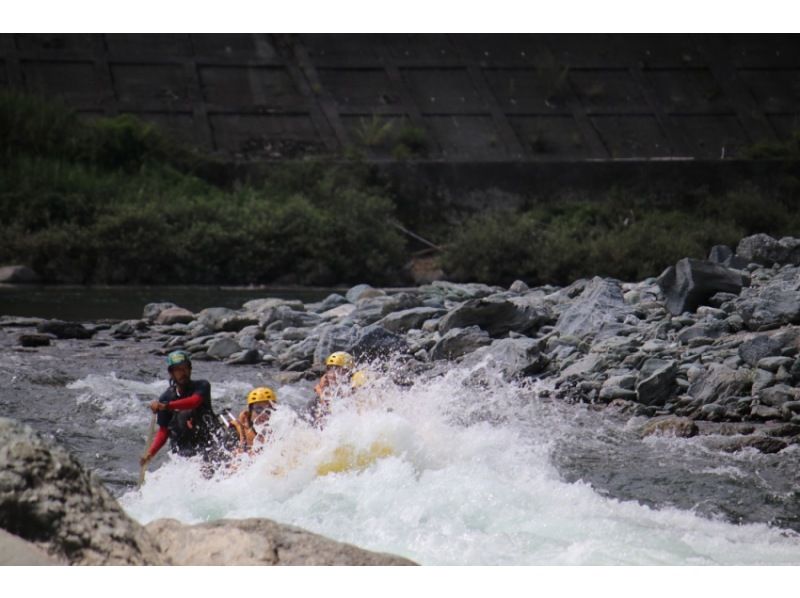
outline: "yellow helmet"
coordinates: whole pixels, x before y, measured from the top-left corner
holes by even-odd
[[[259,387],[250,391],[247,397],[247,407],[255,403],[266,402],[276,402],[277,398],[275,393],[270,387]]]
[[[351,386],[354,388],[358,388],[366,384],[367,380],[367,376],[363,370],[359,370],[352,375],[351,380]]]
[[[338,366],[348,368],[352,368],[354,365],[354,357],[348,353],[341,351],[337,351],[328,356],[325,363],[326,366]]]

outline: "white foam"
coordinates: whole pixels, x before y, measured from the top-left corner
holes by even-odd
[[[267,517],[369,549],[403,555],[425,564],[800,564],[800,538],[762,525],[737,526],[675,509],[654,510],[634,502],[623,502],[603,497],[586,484],[562,482],[549,456],[558,438],[578,432],[573,408],[536,399],[536,387],[512,384],[491,376],[475,384],[471,371],[454,368],[438,378],[421,381],[408,388],[397,387],[388,376],[372,375],[372,383],[358,393],[364,402],[359,410],[353,401],[338,402],[326,428],[320,432],[308,426],[285,404],[273,416],[274,440],[261,454],[242,463],[237,471],[205,480],[199,474],[199,464],[172,457],[151,475],[142,490],[125,494],[120,501],[129,513],[143,523],[165,516],[192,523],[222,518]],[[343,444],[364,451],[377,442],[390,445],[394,453],[362,469],[318,477],[317,470]]]

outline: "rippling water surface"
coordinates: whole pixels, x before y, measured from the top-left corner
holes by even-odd
[[[372,375],[372,384],[350,402],[342,402],[324,432],[314,431],[297,418],[295,408],[303,401],[287,387],[278,391],[290,397],[274,418],[275,439],[263,452],[234,471],[203,481],[197,464],[171,458],[149,476],[143,489],[127,491],[120,499],[128,512],[142,522],[168,516],[190,523],[223,518],[267,517],[374,550],[396,553],[426,564],[800,564],[800,538],[794,532],[760,523],[735,524],[723,507],[727,493],[741,491],[744,503],[766,494],[751,485],[759,479],[757,453],[734,457],[710,453],[690,441],[660,439],[640,441],[627,426],[574,406],[544,402],[534,386],[520,386],[491,377],[476,385],[472,372],[455,368],[439,378],[404,387],[396,386],[389,376]],[[391,453],[360,469],[319,476],[319,472],[343,447],[366,454],[376,444],[391,447]],[[601,469],[606,477],[628,476],[609,487],[631,498],[620,501],[579,474]],[[797,491],[796,478],[786,482],[787,492]],[[781,492],[765,481],[767,494]],[[627,461],[630,471],[617,471]]]

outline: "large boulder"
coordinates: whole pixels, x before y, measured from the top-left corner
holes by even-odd
[[[212,307],[201,310],[196,316],[196,320],[198,324],[217,332],[222,330],[222,324],[225,319],[236,315],[235,311],[229,308],[223,307]]]
[[[750,290],[746,295],[737,299],[733,304],[748,330],[757,331],[773,329],[783,325],[800,323],[800,281],[791,272],[789,278],[777,277],[762,287]]]
[[[788,237],[777,240],[767,234],[756,234],[742,239],[737,246],[736,254],[747,261],[769,266],[776,264],[800,264],[800,239]]]
[[[194,314],[187,309],[179,307],[172,307],[163,310],[156,316],[155,321],[156,324],[164,325],[185,324],[192,322],[195,318]]]
[[[617,281],[596,277],[587,283],[580,295],[570,301],[567,306],[561,313],[555,325],[555,329],[561,336],[574,337],[580,339],[590,336],[597,340],[616,335],[622,327],[625,318],[632,310],[626,305],[622,289]]]
[[[0,565],[387,565],[414,565],[412,561],[401,557],[368,551],[290,526],[263,519],[223,520],[195,525],[185,525],[173,520],[157,520],[144,527],[131,519],[102,485],[62,448],[42,439],[28,427],[0,417]]]
[[[207,351],[208,356],[220,360],[226,359],[234,354],[240,352],[242,349],[233,337],[221,337],[213,340],[208,344]]]
[[[345,296],[348,301],[352,303],[356,303],[360,300],[386,295],[384,291],[374,288],[367,284],[359,284],[348,290]]]
[[[404,338],[389,331],[379,325],[376,324],[360,329],[355,341],[347,350],[357,359],[372,359],[378,357],[385,357],[393,353],[400,353],[408,351],[408,343]]]
[[[34,544],[56,558],[74,564],[96,565],[161,564],[162,560],[157,548],[143,527],[129,518],[108,491],[69,454],[62,448],[45,441],[29,428],[8,419],[0,418],[0,528]]]
[[[744,362],[751,366],[756,366],[759,361],[766,357],[776,356],[780,355],[783,348],[783,344],[780,338],[769,336],[765,334],[761,334],[750,338],[741,343],[738,348],[738,355]]]
[[[160,519],[150,523],[145,527],[157,541],[169,564],[178,565],[206,566],[231,564],[242,565],[298,565],[309,566],[332,565],[344,566],[365,565],[393,566],[398,565],[416,565],[413,561],[393,555],[371,552],[349,544],[338,542],[293,526],[279,524],[270,520],[253,518],[238,520],[223,520],[193,525],[185,525],[172,519]]]
[[[322,364],[329,355],[336,351],[342,351],[349,350],[355,342],[358,335],[358,331],[350,326],[332,325],[322,329],[316,346],[313,352],[313,362],[316,364]]]
[[[521,306],[505,299],[487,298],[480,298],[467,301],[444,316],[439,323],[439,331],[444,334],[455,328],[464,328],[472,326],[478,326],[489,333],[493,337],[498,337],[512,330],[516,332],[523,333],[534,331],[544,324],[552,322],[552,316],[549,311],[543,307]]]
[[[143,310],[143,319],[151,323],[155,322],[159,314],[164,310],[178,307],[177,305],[171,302],[158,302],[154,303],[150,303],[146,304]]]
[[[546,356],[541,353],[539,344],[536,340],[528,338],[507,338],[493,341],[491,345],[480,347],[466,356],[462,362],[463,366],[470,367],[483,366],[489,370],[501,372],[507,379],[523,376],[533,375],[542,371],[548,363]]]
[[[692,381],[688,389],[688,394],[701,403],[713,403],[732,396],[742,396],[743,392],[751,384],[750,375],[740,370],[735,370],[719,363],[712,363]]]
[[[741,292],[742,287],[749,285],[749,280],[740,272],[707,261],[685,258],[669,268],[656,280],[664,295],[666,307],[674,315],[678,315],[684,312],[694,312],[699,306],[707,304],[709,299],[718,292],[737,294]]]
[[[483,346],[491,344],[492,340],[487,332],[476,326],[472,326],[465,328],[455,328],[451,329],[439,339],[431,349],[430,354],[431,359],[435,360],[444,359],[455,359],[473,351]]]
[[[26,284],[39,282],[40,278],[36,272],[26,266],[20,265],[15,265],[13,266],[8,266],[0,267],[0,283],[17,284]]]
[[[425,321],[443,316],[447,311],[443,309],[428,307],[416,307],[392,313],[387,315],[377,322],[379,325],[392,332],[398,333],[405,332],[411,329],[419,329]]]
[[[674,360],[666,360],[653,358],[646,361],[640,371],[638,382],[636,386],[636,393],[638,402],[649,406],[661,406],[676,393],[676,381],[678,369],[677,364]]]

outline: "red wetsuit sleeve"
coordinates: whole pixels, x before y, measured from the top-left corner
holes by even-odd
[[[163,446],[166,442],[168,437],[168,427],[159,427],[158,431],[155,436],[152,444],[148,452],[149,456],[154,456]]]
[[[188,410],[197,408],[202,404],[203,398],[201,394],[195,394],[188,397],[171,401],[167,405],[167,409],[171,411]]]

